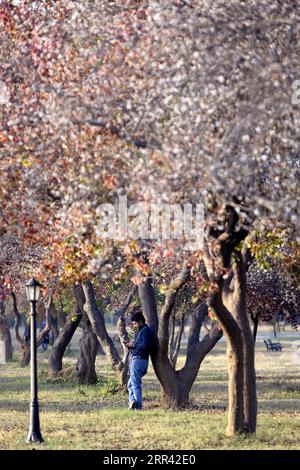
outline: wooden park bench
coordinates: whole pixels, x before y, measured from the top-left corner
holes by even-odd
[[[278,342],[274,343],[269,339],[267,340],[268,341],[264,340],[265,346],[266,344],[267,351],[282,351],[282,347],[281,343]]]

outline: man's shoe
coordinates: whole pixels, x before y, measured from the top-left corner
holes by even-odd
[[[136,407],[137,405],[135,401],[131,401],[133,402],[130,402],[128,409],[131,410],[136,410]]]

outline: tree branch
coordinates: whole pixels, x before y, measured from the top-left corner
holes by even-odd
[[[150,142],[143,136],[135,137],[126,135],[126,133],[120,128],[107,121],[101,121],[94,119],[84,119],[86,120],[74,121],[72,122],[75,124],[83,125],[87,124],[93,126],[99,127],[109,132],[113,135],[118,137],[123,140],[127,143],[136,146],[137,148],[146,149],[146,148],[151,149],[161,149],[161,145],[158,141],[154,141]]]
[[[234,280],[233,299],[234,303],[240,302],[245,300],[246,292],[246,268],[243,256],[241,250],[235,250],[233,254],[234,258],[233,266]]]
[[[198,305],[192,314],[190,320],[190,325],[188,341],[187,348],[187,355],[191,353],[190,352],[199,341],[199,338],[202,325],[206,316],[207,316],[208,310],[207,304],[203,302]]]
[[[91,281],[87,280],[82,285],[86,301],[85,306],[85,310],[93,329],[97,336],[98,340],[102,347],[112,367],[116,371],[121,371],[123,367],[119,354],[115,346],[106,329],[103,313],[98,306],[96,302],[94,291]]]
[[[143,313],[146,319],[149,326],[157,333],[158,327],[158,322],[157,307],[156,303],[155,294],[152,282],[152,278],[150,275],[145,281],[141,282],[138,286],[139,295],[141,302]]]
[[[165,302],[161,313],[161,317],[159,325],[158,335],[158,339],[160,347],[160,354],[164,355],[168,355],[169,331],[169,322],[170,316],[174,307],[176,299],[178,292],[188,279],[190,275],[190,268],[185,263],[181,272],[177,278],[172,282],[168,290]]]
[[[46,316],[46,322],[45,326],[40,332],[37,338],[36,342],[38,347],[41,345],[45,336],[51,329],[51,310],[53,299],[53,291],[54,290],[50,289],[48,301],[46,305],[45,304]]]
[[[132,301],[138,290],[138,286],[134,286],[129,293],[125,302],[114,314],[115,316],[119,317],[124,316],[130,305]]]
[[[173,354],[171,358],[171,362],[175,370],[176,366],[177,360],[180,349],[182,336],[183,334],[185,322],[185,314],[182,314],[182,316],[180,320],[180,324],[179,331],[176,337],[175,344],[175,346]]]
[[[123,350],[123,355],[122,362],[124,365],[128,363],[129,353],[128,349],[125,344],[127,342],[130,340],[127,332],[126,327],[125,315],[133,299],[137,292],[138,288],[137,286],[134,286],[128,295],[126,300],[124,304],[118,309],[115,315],[119,317],[117,323],[117,331]]]

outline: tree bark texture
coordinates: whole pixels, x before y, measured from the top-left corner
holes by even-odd
[[[55,377],[62,369],[63,363],[62,365],[63,358],[65,351],[73,336],[81,320],[81,314],[77,307],[73,312],[68,316],[64,325],[60,332],[60,333],[54,344],[49,357],[48,364],[48,377],[51,378]]]
[[[97,375],[95,367],[95,362],[98,350],[99,344],[96,336],[89,322],[87,322],[83,328],[83,332],[80,341],[79,345],[80,349],[76,367],[78,380],[80,384],[91,385],[97,383]]]
[[[5,361],[8,362],[12,360],[13,353],[13,349],[12,344],[10,332],[5,313],[5,306],[3,301],[0,301],[0,340],[2,340],[4,344],[5,352]]]

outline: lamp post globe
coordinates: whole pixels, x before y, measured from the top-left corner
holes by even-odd
[[[40,291],[42,286],[36,279],[32,278],[29,282],[26,283],[26,290],[27,298],[31,305],[30,318],[31,316],[30,329],[30,357],[31,371],[30,375],[31,379],[31,391],[30,414],[29,432],[27,438],[27,442],[44,442],[40,429],[39,415],[38,392],[37,369],[37,355],[36,332],[36,304],[40,296]]]
[[[34,278],[33,278],[27,282],[26,285],[26,292],[28,301],[32,302],[36,302],[38,301],[40,296],[40,292],[42,285]]]

